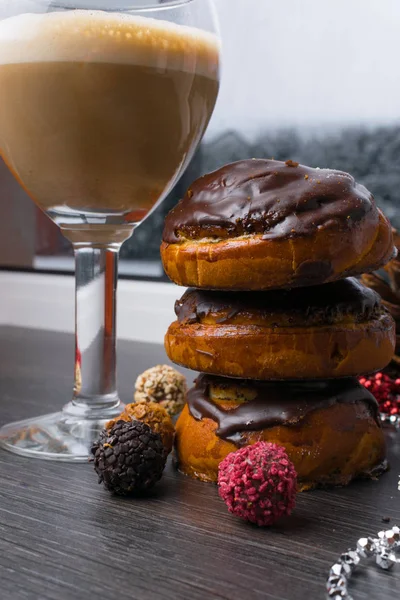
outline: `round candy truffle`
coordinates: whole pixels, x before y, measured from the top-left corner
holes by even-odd
[[[156,433],[160,435],[164,446],[168,454],[172,451],[175,433],[175,429],[170,416],[164,407],[154,402],[142,402],[138,403],[133,403],[126,406],[124,412],[119,416],[106,424],[106,429],[109,430],[119,421],[129,422],[137,420],[145,423]]]
[[[161,477],[166,464],[167,454],[159,435],[153,432],[147,424],[137,421],[127,423],[120,421],[109,430],[103,430],[99,440],[92,446],[92,453],[94,457],[94,467],[99,477],[99,483],[103,483],[107,490],[119,495],[128,495],[149,490]]]
[[[258,443],[240,449],[230,454],[220,463],[218,480],[219,494],[226,504],[231,513],[245,520],[261,526],[269,526],[275,523],[280,517],[290,514],[294,507],[297,490],[297,475],[294,467],[287,455],[285,449],[275,444],[263,442]]]
[[[182,409],[186,401],[187,388],[186,379],[183,375],[173,368],[167,365],[159,365],[147,370],[138,377],[135,386],[135,391],[134,398],[137,403],[142,402],[155,402],[164,407],[171,416],[178,414]]]

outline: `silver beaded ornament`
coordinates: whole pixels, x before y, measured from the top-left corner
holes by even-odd
[[[368,558],[374,556],[377,550],[376,541],[371,537],[366,538],[360,538],[357,543],[357,551],[360,557],[364,558]]]
[[[400,528],[396,526],[391,529],[392,530],[387,530],[385,533],[385,538],[387,543],[389,547],[395,549],[399,548],[400,544]]]
[[[328,592],[327,598],[330,600],[353,600],[351,596],[349,595],[347,591],[342,591],[334,593],[330,594]]]
[[[337,600],[352,600],[348,593],[347,588],[347,581],[345,577],[336,575],[330,575],[328,579],[326,584],[327,594],[327,598]]]
[[[340,556],[339,562],[344,565],[347,565],[350,569],[350,574],[351,574],[360,562],[360,557],[357,552],[358,551],[348,550],[348,551]]]
[[[387,549],[383,549],[381,550],[380,550],[376,557],[376,562],[378,566],[385,570],[388,570],[392,568],[396,562],[396,558],[394,554],[388,550]]]
[[[326,585],[327,591],[328,593],[332,593],[334,591],[339,591],[346,590],[347,588],[347,581],[344,577],[335,575],[330,575],[327,581]]]
[[[348,583],[353,572],[360,562],[361,558],[368,558],[375,557],[376,563],[382,570],[390,570],[396,563],[400,563],[400,559],[396,556],[395,552],[400,550],[400,528],[394,525],[391,529],[379,532],[376,538],[370,537],[363,537],[358,540],[356,550],[349,550],[341,555],[336,563],[331,567],[326,584],[327,593],[326,598],[329,600],[353,600],[348,591]]]
[[[350,566],[344,563],[339,562],[335,564],[331,568],[330,572],[330,576],[334,576],[343,577],[347,579],[351,576],[352,570]]]

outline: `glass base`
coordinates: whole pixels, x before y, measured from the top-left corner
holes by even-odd
[[[116,412],[100,419],[88,419],[81,416],[73,416],[68,413],[68,406],[64,411],[8,424],[0,428],[0,447],[12,452],[26,457],[69,462],[87,462],[91,455],[90,451],[93,443],[97,440],[107,421],[121,413],[124,407],[121,403]]]

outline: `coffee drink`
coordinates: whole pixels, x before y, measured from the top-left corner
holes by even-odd
[[[170,189],[190,159],[207,126],[215,105],[219,86],[219,45],[215,36],[196,29],[143,17],[102,12],[76,10],[39,15],[32,13],[0,21],[0,150],[3,158],[30,196],[45,210],[64,214],[79,213],[85,215],[123,215],[125,220],[139,221]]]

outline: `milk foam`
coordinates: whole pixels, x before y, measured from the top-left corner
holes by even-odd
[[[25,14],[0,21],[0,64],[32,63],[41,62],[102,62],[176,69],[199,73],[211,77],[218,77],[220,45],[217,37],[210,33],[194,28],[145,17],[99,11],[75,10],[42,14]]]

